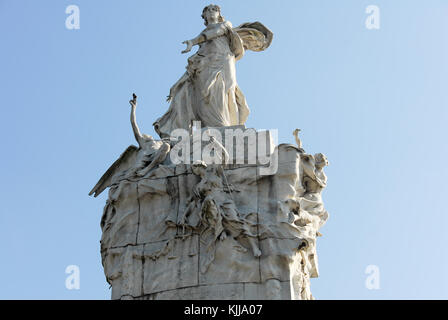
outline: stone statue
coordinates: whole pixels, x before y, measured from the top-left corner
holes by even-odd
[[[200,182],[193,188],[193,195],[187,208],[179,222],[180,226],[186,226],[201,229],[201,241],[206,244],[206,253],[207,258],[202,261],[201,266],[201,272],[206,272],[209,265],[214,260],[215,243],[218,239],[224,241],[229,235],[237,240],[243,237],[247,240],[252,250],[254,257],[259,257],[261,252],[257,244],[257,235],[252,233],[249,228],[250,223],[244,219],[238,214],[236,206],[230,195],[232,187],[227,184],[225,185],[223,181],[225,174],[221,166],[212,165],[208,166],[203,161],[199,161],[192,165],[192,171],[201,178]]]
[[[89,195],[95,194],[95,197],[99,195],[103,190],[123,179],[135,177],[141,177],[146,175],[152,170],[164,162],[170,151],[170,144],[165,141],[156,141],[152,136],[145,134],[141,134],[140,130],[137,124],[136,119],[137,96],[133,93],[133,99],[129,101],[131,108],[131,113],[130,120],[134,135],[139,147],[133,145],[129,146],[123,154],[119,158],[106,172],[90,192]]]
[[[299,137],[299,132],[302,130],[297,128],[293,131],[293,135],[294,135],[297,146],[300,149],[298,150],[303,150],[302,146],[302,142],[300,138]]]
[[[321,216],[326,221],[328,214],[324,209],[321,194],[322,190],[326,187],[327,178],[323,170],[323,168],[329,164],[326,156],[321,153],[318,153],[313,156],[309,155],[302,155],[303,178],[302,182],[305,192],[301,200],[301,209],[313,214]]]
[[[302,256],[309,267],[303,274],[309,274],[314,277],[318,277],[318,265],[316,247],[316,237],[321,235],[318,230],[325,224],[329,217],[328,213],[325,209],[323,204],[321,192],[326,186],[327,182],[327,178],[323,170],[329,163],[325,155],[318,153],[313,156],[301,154],[301,162],[303,170],[302,178],[302,182],[305,192],[299,199],[300,208],[298,216],[294,223],[298,226],[304,239],[308,245],[304,250],[308,254]]]
[[[249,110],[245,98],[236,81],[235,62],[243,57],[245,50],[263,51],[270,45],[273,36],[272,32],[259,22],[243,24],[234,29],[231,23],[225,20],[221,14],[220,7],[216,5],[209,5],[203,9],[202,17],[206,27],[197,37],[183,42],[188,46],[182,53],[190,52],[194,45],[199,45],[199,50],[188,59],[187,72],[172,86],[167,100],[171,103],[168,111],[154,123],[155,130],[161,138],[169,137],[172,131],[177,128],[190,129],[193,120],[202,121],[202,127],[218,127],[244,124],[249,114]]]
[[[149,171],[157,166],[162,163],[166,158],[170,150],[170,144],[166,142],[162,141],[155,141],[153,137],[149,135],[145,134],[141,134],[138,126],[136,120],[136,115],[135,115],[137,104],[137,96],[133,93],[133,98],[130,102],[131,106],[131,123],[134,135],[139,145],[139,151],[137,155],[136,163],[134,167],[134,172],[139,176],[145,176]]]
[[[108,196],[101,220],[101,254],[105,275],[112,288],[112,299],[146,299],[150,300],[197,299],[313,299],[310,289],[310,279],[318,276],[316,242],[320,229],[329,217],[322,200],[322,192],[328,181],[323,168],[329,164],[326,156],[320,153],[314,155],[306,154],[299,136],[300,128],[293,132],[297,145],[275,143],[271,136],[243,126],[249,113],[245,98],[236,81],[235,62],[243,56],[245,50],[262,51],[269,47],[273,33],[259,22],[245,23],[236,28],[223,18],[219,7],[215,5],[205,7],[202,14],[206,27],[196,38],[185,41],[186,47],[183,53],[189,52],[195,44],[199,46],[199,51],[188,59],[187,71],[170,90],[168,111],[153,124],[162,140],[155,140],[152,136],[141,133],[136,120],[137,97],[135,93],[129,102],[131,107],[130,122],[138,146],[131,145],[107,170],[89,194],[96,197],[108,187]],[[275,163],[275,169],[266,171],[265,155]],[[171,135],[173,129],[185,129],[179,141],[176,134]],[[256,161],[250,161],[250,149],[257,153]],[[201,121],[194,131],[191,127],[193,121]],[[235,131],[237,127],[238,135],[227,135],[226,131]]]

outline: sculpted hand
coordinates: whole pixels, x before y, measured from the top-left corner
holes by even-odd
[[[131,106],[135,108],[137,105],[137,97],[134,92],[133,97],[133,99],[128,102],[132,105]]]
[[[187,41],[183,41],[182,43],[187,45],[187,48],[181,52],[183,54],[191,51],[193,44],[191,40],[185,40]]]

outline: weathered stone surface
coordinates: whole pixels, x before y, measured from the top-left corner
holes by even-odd
[[[235,284],[216,284],[182,288],[175,290],[170,290],[140,297],[141,300],[240,300],[245,299],[244,288],[244,283],[237,283]]]
[[[300,245],[301,241],[300,239],[288,239],[268,238],[260,241],[261,247],[263,254],[260,258],[260,270],[262,283],[270,279],[275,279],[281,281],[291,281],[295,272],[300,272],[299,270],[295,270],[291,267],[294,265],[294,260],[298,251],[297,249]]]
[[[123,180],[111,188],[102,221],[103,231],[102,244],[103,262],[107,279],[113,286],[112,299],[128,299],[132,298],[155,299],[311,299],[309,279],[318,275],[317,257],[315,248],[317,231],[329,216],[323,207],[319,191],[312,189],[315,185],[302,183],[314,173],[310,165],[314,166],[315,158],[290,145],[279,145],[278,150],[278,170],[275,175],[259,176],[259,166],[232,166],[221,169],[201,163],[197,165],[177,165],[170,169],[159,167],[153,171],[152,176],[131,180]],[[206,222],[210,217],[214,217],[212,228]],[[214,232],[205,237],[207,229]],[[257,249],[262,253],[258,258]]]
[[[199,259],[198,236],[194,235],[183,240],[178,238],[164,242],[146,244],[144,250],[144,279],[143,290],[144,294],[150,294],[180,288],[198,285],[198,274]]]
[[[276,279],[269,279],[264,282],[256,283],[244,283],[244,299],[249,300],[294,300],[291,291],[291,285],[290,281],[283,282]]]
[[[109,199],[104,210],[102,221],[105,225],[103,227],[103,234],[101,242],[103,248],[122,247],[128,245],[136,244],[139,220],[139,209],[137,197],[137,183],[124,180],[117,186],[111,187],[109,191]]]
[[[112,299],[128,299],[138,297],[143,294],[143,262],[142,258],[143,254],[143,246],[127,246],[125,247],[108,249],[103,258],[103,263],[106,277],[112,288]]]
[[[218,241],[214,260],[205,274],[199,272],[199,284],[209,284],[207,285],[218,283],[222,284],[231,283],[242,283],[251,282],[260,283],[260,261],[253,256],[252,252],[244,247],[230,236],[223,241]]]
[[[257,215],[258,203],[257,176],[257,167],[241,167],[225,171],[225,177],[230,185],[234,186],[235,190],[231,193],[231,197],[232,197],[240,213],[246,215],[253,214]]]
[[[144,300],[215,300],[290,300],[296,298],[295,293],[291,290],[290,281],[282,282],[274,279],[270,279],[263,283],[234,283],[222,284],[204,285],[192,287],[182,288],[175,290],[171,290],[143,296],[137,299]]]
[[[139,224],[137,241],[140,244],[155,242],[172,239],[177,233],[176,227],[169,226],[166,222],[171,216],[177,216],[178,206],[178,198],[177,176],[164,179],[142,179],[137,183],[138,195]]]

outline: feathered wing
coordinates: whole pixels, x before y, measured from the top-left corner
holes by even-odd
[[[134,165],[138,151],[137,147],[131,144],[109,168],[103,175],[97,183],[90,192],[89,195],[90,196],[94,194],[94,197],[96,197],[104,191],[107,187],[111,186],[113,182],[113,178],[118,174],[130,168]]]
[[[239,36],[242,40],[244,49],[258,52],[267,49],[270,45],[272,41],[273,37],[273,32],[261,23],[257,21],[257,22],[248,23],[244,23],[237,27],[233,29]]]

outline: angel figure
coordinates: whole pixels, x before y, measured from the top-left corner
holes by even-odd
[[[136,162],[133,169],[136,175],[140,176],[144,176],[151,170],[156,167],[164,161],[170,151],[170,144],[164,141],[155,141],[153,137],[149,135],[141,133],[137,124],[136,119],[137,96],[133,93],[133,99],[129,101],[131,106],[131,123],[133,130],[135,138],[139,145],[139,153],[138,151]]]
[[[171,148],[170,144],[165,141],[156,141],[152,136],[145,134],[141,134],[140,130],[137,124],[136,119],[137,96],[133,93],[133,99],[129,101],[131,108],[131,114],[130,119],[134,135],[139,147],[132,145],[128,147],[110,167],[90,192],[89,195],[94,194],[95,198],[111,185],[115,184],[124,179],[144,176],[164,162],[168,155]]]
[[[264,50],[270,45],[273,36],[272,32],[259,22],[245,23],[234,29],[230,22],[225,20],[221,14],[220,6],[210,5],[204,8],[202,14],[206,28],[195,38],[183,42],[187,47],[182,53],[190,52],[193,46],[198,45],[199,49],[195,54],[188,58],[187,72],[171,87],[167,101],[171,102],[168,111],[154,123],[155,130],[161,138],[169,137],[173,130],[179,128],[189,130],[193,120],[201,121],[203,127],[218,127],[244,124],[250,112],[245,98],[236,81],[235,62],[243,57],[245,50],[260,51]]]

